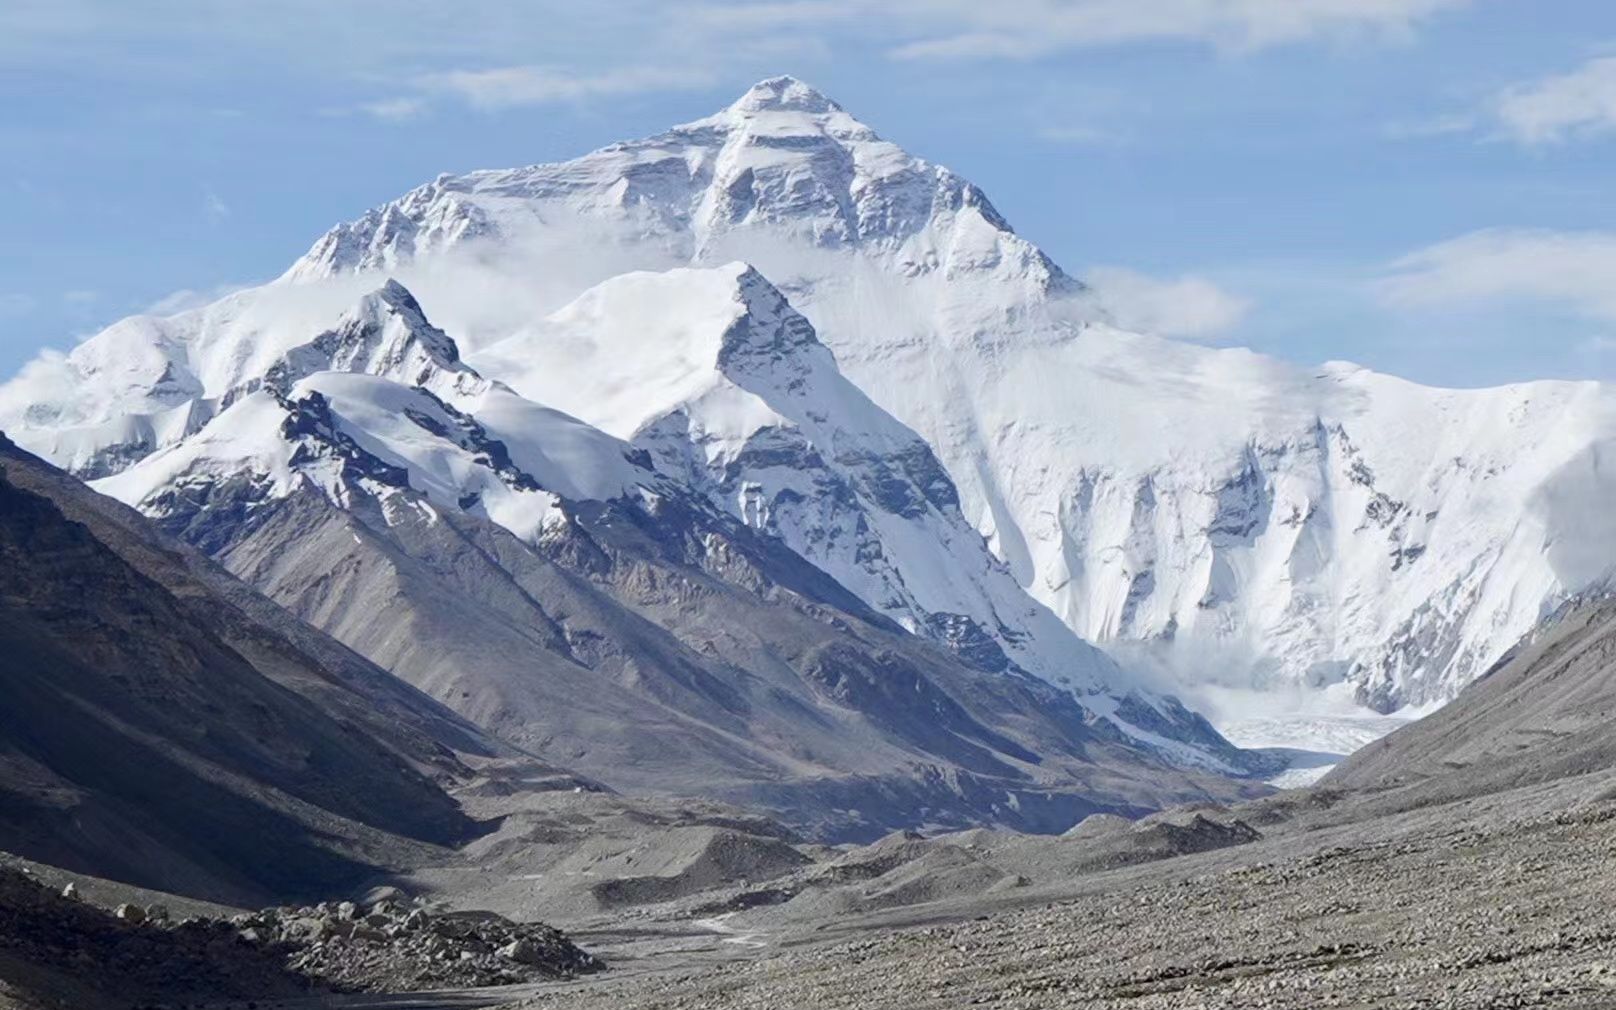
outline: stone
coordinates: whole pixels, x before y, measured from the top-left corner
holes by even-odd
[[[317,938],[323,933],[322,920],[310,917],[293,918],[283,926],[282,935],[289,939],[299,939],[312,940]]]
[[[350,920],[331,918],[320,919],[321,936],[334,936],[346,938],[350,938],[355,934],[356,924]]]
[[[524,938],[520,938],[503,947],[499,948],[497,952],[501,957],[515,963],[529,965],[543,963],[543,951],[540,946]]]

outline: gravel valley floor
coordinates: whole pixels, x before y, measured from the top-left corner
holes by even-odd
[[[763,947],[728,943],[734,933],[677,953],[649,941],[597,979],[530,992],[519,1005],[525,1010],[617,1008],[815,1008],[1079,1007],[1142,1010],[1197,1008],[1413,1008],[1616,1007],[1616,794],[1606,774],[1357,823],[1299,820],[1258,843],[1103,873],[1019,893],[907,908],[851,921],[804,923],[755,937]],[[745,934],[744,912],[725,924]]]

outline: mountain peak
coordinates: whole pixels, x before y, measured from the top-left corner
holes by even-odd
[[[389,317],[398,317],[408,329],[417,331],[424,330],[435,331],[435,327],[428,321],[422,308],[412,293],[395,279],[388,278],[382,286],[364,295],[349,313],[350,318],[379,325],[385,323]],[[448,346],[454,347],[451,340]]]
[[[819,346],[819,341],[810,322],[793,308],[784,294],[755,268],[746,263],[732,263],[720,271],[734,276],[735,296],[743,311],[723,333],[718,358],[718,366],[727,372],[743,360],[755,362],[758,358],[778,362],[806,349]]]
[[[811,86],[792,76],[784,75],[769,78],[755,84],[728,108],[730,112],[745,114],[773,111],[789,111],[816,114],[824,114],[844,111],[841,106]]]

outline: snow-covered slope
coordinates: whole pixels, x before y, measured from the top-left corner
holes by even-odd
[[[292,352],[386,274],[397,275],[459,340],[483,374],[637,443],[747,521],[777,532],[882,610],[923,628],[928,614],[966,614],[1020,664],[1066,649],[1006,587],[1013,580],[1077,634],[1194,687],[1212,684],[1288,695],[1347,694],[1383,710],[1444,699],[1484,669],[1566,594],[1607,578],[1616,548],[1603,453],[1616,429],[1612,394],[1597,384],[1539,383],[1480,391],[1433,390],[1340,364],[1304,370],[1240,350],[1212,350],[1116,330],[1086,291],[1010,228],[975,186],[894,146],[800,81],[766,80],[717,115],[560,164],[443,177],[328,233],[278,282],[173,320],[127,320],[0,392],[0,423],[20,442],[88,476],[106,476],[188,435],[261,381]],[[812,327],[783,323],[765,369],[718,359],[745,287],[765,278]],[[943,486],[898,462],[920,460],[907,433],[921,436],[958,496],[958,516],[984,536],[1003,567],[974,555]],[[920,514],[879,508],[879,482],[844,447],[904,473]],[[362,368],[404,381],[431,347],[398,353],[379,335]],[[767,466],[766,453],[785,447],[800,457],[790,468]],[[858,543],[879,544],[880,561],[860,555]],[[846,507],[824,488],[853,488]],[[794,368],[811,392],[792,392]]]
[[[888,617],[918,634],[942,637],[992,670],[1012,664],[1081,693],[1128,691],[1127,679],[1109,660],[1028,597],[961,514],[953,483],[926,443],[880,408],[844,377],[806,319],[757,271],[739,263],[711,269],[625,274],[593,288],[534,328],[475,355],[476,365],[533,399],[555,405],[649,451],[659,469],[700,490],[748,524],[779,537]]]
[[[204,346],[194,359],[197,373],[215,372],[221,394],[180,406],[193,427],[130,467],[98,481],[99,490],[152,511],[159,496],[192,495],[225,479],[258,482],[270,499],[281,499],[306,483],[341,501],[349,479],[372,491],[410,486],[432,505],[484,515],[527,540],[539,535],[559,500],[611,500],[656,485],[647,460],[616,439],[565,414],[536,405],[463,365],[454,342],[428,322],[410,293],[394,281],[365,296],[330,329],[258,362],[261,376],[218,370],[216,350]],[[105,454],[74,461],[85,476],[95,477]],[[322,440],[311,442],[301,437],[317,429]],[[169,375],[192,363],[169,363]],[[137,449],[120,445],[119,455],[134,455]],[[252,347],[259,356],[270,343]]]
[[[221,394],[189,405],[198,427],[94,484],[217,552],[248,538],[288,500],[306,492],[387,529],[456,512],[490,520],[529,545],[538,545],[569,522],[564,504],[633,500],[654,511],[663,499],[704,501],[783,541],[901,626],[942,643],[979,671],[1029,673],[1072,690],[1089,707],[1151,746],[1183,760],[1223,768],[1238,757],[1197,718],[1169,699],[1153,697],[1026,595],[960,514],[951,482],[927,446],[844,379],[804,318],[757,272],[737,263],[726,268],[618,278],[555,316],[572,347],[570,358],[553,353],[549,341],[524,335],[485,355],[517,388],[487,379],[460,358],[456,343],[429,323],[409,291],[390,280],[307,342],[260,338],[248,345],[204,330],[196,360],[177,355],[171,370],[212,375]],[[255,356],[259,377],[217,366],[219,347]],[[541,397],[595,415],[611,432],[534,402]]]
[[[191,374],[220,374],[225,391],[195,404],[199,428],[91,485],[135,506],[283,604],[508,743],[553,756],[614,787],[761,803],[823,838],[871,837],[899,827],[993,823],[1056,831],[1097,808],[1135,809],[1188,798],[1245,794],[1255,787],[1222,776],[1250,765],[1203,721],[1172,701],[1138,691],[1115,665],[1026,598],[952,506],[946,477],[922,443],[845,383],[806,322],[760,276],[741,266],[639,282],[670,284],[710,310],[683,350],[704,355],[703,374],[684,374],[680,398],[656,401],[641,448],[481,376],[401,285],[389,281],[307,340],[280,339],[245,381],[209,359],[175,355]],[[942,572],[954,582],[931,590],[925,602],[973,608],[972,614],[924,611],[910,598],[892,611],[938,642],[909,635],[778,539],[749,525],[696,455],[705,443],[649,434],[682,410],[713,425],[736,423],[742,451],[756,439],[834,456],[807,473],[841,498],[826,520],[874,557],[890,542],[916,571]],[[867,436],[803,418],[801,433],[762,394],[840,408],[872,430]],[[1040,619],[1048,641],[1027,649],[1001,625],[996,605],[1016,620]],[[893,565],[872,565],[860,590],[903,592],[903,578]],[[1028,672],[1039,661],[1072,685],[1068,694]],[[752,397],[737,413],[720,401]],[[649,447],[672,455],[659,469]]]

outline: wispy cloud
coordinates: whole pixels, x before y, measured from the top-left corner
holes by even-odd
[[[715,79],[709,72],[695,69],[674,69],[647,67],[630,68],[599,74],[577,74],[550,67],[529,65],[480,70],[455,70],[422,76],[415,84],[423,91],[454,96],[478,108],[490,110],[582,100],[595,97],[674,89],[692,89],[710,86]]]
[[[1539,145],[1608,133],[1616,131],[1616,56],[1604,56],[1589,60],[1571,72],[1513,86],[1498,96],[1491,109],[1492,117],[1506,136],[1524,145]]]
[[[631,67],[607,72],[578,73],[550,65],[518,65],[479,69],[454,69],[419,75],[400,83],[409,93],[361,104],[348,110],[331,110],[334,115],[359,113],[382,121],[398,123],[412,121],[429,112],[436,103],[453,102],[489,112],[656,91],[701,89],[713,85],[717,79],[711,71],[688,68]]]
[[[1234,328],[1246,317],[1252,306],[1249,300],[1226,291],[1208,279],[1192,275],[1163,279],[1118,267],[1098,267],[1084,275],[1095,300],[1121,327],[1159,335],[1196,340],[1215,340]]]
[[[994,0],[915,0],[897,5],[881,0],[799,0],[795,2],[711,2],[666,5],[672,17],[718,35],[787,30],[811,30],[837,24],[856,23],[863,34],[879,39],[892,57],[903,60],[1034,59],[1066,51],[1152,41],[1180,41],[1245,52],[1336,35],[1407,39],[1424,21],[1443,11],[1467,7],[1473,0]]]
[[[1407,39],[1437,14],[1470,6],[1474,0],[993,0],[624,0],[595,4],[492,0],[478,5],[475,16],[435,0],[275,0],[233,7],[229,17],[220,17],[215,0],[168,0],[157,15],[146,5],[97,0],[12,0],[0,6],[0,57],[43,67],[66,53],[149,73],[152,61],[131,55],[179,37],[207,60],[268,59],[278,66],[337,73],[347,78],[405,78],[436,69],[448,82],[514,105],[584,94],[620,93],[626,79],[657,71],[563,72],[554,66],[691,67],[723,76],[756,59],[758,53],[823,52],[830,43],[852,40],[902,59],[1031,59],[1082,49],[1168,40],[1243,52],[1324,38]]]
[[[400,97],[361,104],[358,111],[377,119],[389,122],[400,123],[412,120],[420,116],[426,109],[428,104],[424,99],[416,97]]]
[[[1573,349],[1578,353],[1589,356],[1603,356],[1616,353],[1616,337],[1605,335],[1594,335],[1586,338],[1578,342]]]
[[[908,27],[916,36],[893,47],[893,56],[902,59],[1033,59],[1067,50],[1148,41],[1183,41],[1233,50],[1253,50],[1330,36],[1365,35],[1407,39],[1419,24],[1441,11],[1466,7],[1471,0],[1186,0],[998,0],[990,5],[971,0],[931,0],[923,4]]]
[[[1415,251],[1393,262],[1375,287],[1383,300],[1397,307],[1468,307],[1506,300],[1528,300],[1549,303],[1589,317],[1616,321],[1616,233],[1600,231],[1560,231],[1517,229],[1489,229],[1471,233]]]
[[[1423,119],[1398,120],[1385,124],[1381,131],[1386,138],[1396,140],[1413,140],[1469,133],[1477,128],[1479,119],[1476,115],[1468,113],[1441,115]]]
[[[170,316],[206,306],[233,293],[256,285],[241,283],[223,283],[211,287],[199,289],[181,289],[170,293],[145,306],[140,314],[158,316]]]
[[[1048,143],[1077,146],[1101,146],[1119,143],[1121,139],[1118,135],[1108,130],[1097,127],[1084,125],[1047,125],[1038,129],[1037,136]]]
[[[231,218],[231,210],[227,203],[215,192],[211,189],[204,192],[202,209],[205,217],[210,224],[219,225]]]

